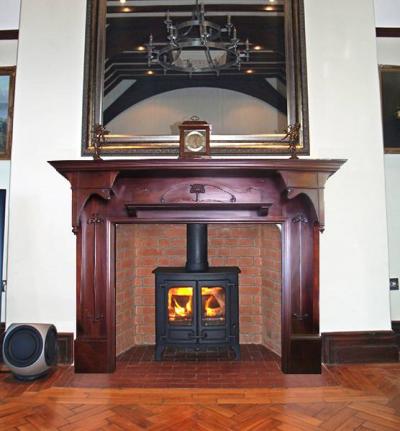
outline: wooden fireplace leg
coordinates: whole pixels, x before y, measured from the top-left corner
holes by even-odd
[[[165,346],[163,345],[157,345],[155,349],[155,360],[157,361],[161,361],[162,359],[165,348]]]
[[[287,373],[321,373],[321,338],[319,332],[319,262],[318,258],[319,248],[319,227],[312,212],[298,202],[291,205],[289,216],[284,228],[285,241],[284,264],[282,335],[283,342],[282,351],[282,370]]]
[[[109,373],[114,371],[115,367],[115,279],[111,263],[114,259],[115,241],[114,227],[101,212],[102,206],[94,202],[90,202],[81,217],[81,227],[77,235],[77,337],[75,341],[75,371],[79,373]]]
[[[240,346],[238,345],[232,345],[232,349],[235,355],[235,360],[240,360]]]

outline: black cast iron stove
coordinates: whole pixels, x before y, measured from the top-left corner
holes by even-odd
[[[185,347],[196,351],[225,346],[234,350],[236,360],[240,358],[239,334],[238,274],[241,270],[237,267],[208,267],[207,224],[187,224],[187,262],[185,268],[158,267],[154,271],[156,278],[156,349],[155,356],[156,360],[161,360],[166,346]]]

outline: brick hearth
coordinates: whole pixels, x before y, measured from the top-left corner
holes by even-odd
[[[263,344],[280,355],[281,345],[280,337],[281,323],[280,311],[281,303],[281,238],[280,231],[275,225],[227,224],[215,224],[209,226],[209,262],[211,266],[239,266],[242,272],[239,279],[240,327],[240,343],[245,344]],[[186,259],[186,226],[177,224],[149,225],[119,225],[117,231],[117,255],[116,259],[117,291],[116,309],[117,355],[136,345],[150,345],[155,343],[155,302],[153,269],[158,266],[184,266]]]

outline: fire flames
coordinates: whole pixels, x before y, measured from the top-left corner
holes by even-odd
[[[168,313],[170,321],[191,322],[193,311],[193,287],[175,287],[168,290]],[[225,318],[225,293],[223,287],[202,287],[201,290],[202,314],[202,318],[209,319],[215,319],[220,320]]]
[[[206,318],[223,318],[225,313],[225,297],[223,288],[219,287],[202,287],[201,291],[203,303],[204,313]]]
[[[189,287],[178,287],[169,289],[168,294],[168,303],[169,319],[173,321],[174,320],[186,320],[191,319],[192,315],[192,306],[193,288]]]

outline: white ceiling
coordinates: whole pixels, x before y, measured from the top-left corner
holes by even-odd
[[[374,0],[375,8],[375,19],[376,27],[400,27],[400,0]]]
[[[21,0],[0,0],[0,30],[11,30],[19,28],[19,24],[20,4]]]
[[[400,0],[374,0],[375,7],[376,23],[376,27],[400,27]],[[19,28],[19,13],[21,0],[0,0],[0,30],[17,29]],[[212,3],[213,0],[209,1],[206,0],[205,3]],[[108,3],[120,4],[118,1]],[[235,0],[227,2],[230,3],[236,2]],[[239,4],[243,2],[243,0],[239,0]],[[181,1],[177,1],[178,4],[181,3]],[[219,4],[222,0],[218,0]],[[280,0],[276,1],[280,4]]]

